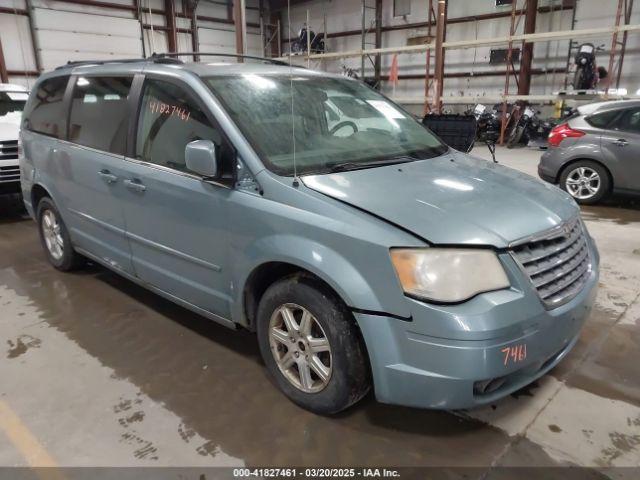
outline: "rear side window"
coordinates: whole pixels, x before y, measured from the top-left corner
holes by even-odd
[[[117,77],[79,77],[74,88],[71,105],[69,132],[69,140],[78,144],[117,154],[125,154],[129,121],[128,98],[133,80],[132,76],[119,76]]]
[[[69,76],[62,76],[48,79],[41,82],[31,96],[24,113],[24,128],[39,133],[58,138],[64,138],[66,127],[66,114],[63,101],[65,92],[69,78]]]
[[[612,110],[608,111],[594,114],[587,117],[584,119],[592,126],[598,128],[605,128],[609,127],[612,122],[619,114],[621,110]]]
[[[640,133],[640,108],[626,109],[615,123],[614,128],[618,129],[618,130],[636,133]]]

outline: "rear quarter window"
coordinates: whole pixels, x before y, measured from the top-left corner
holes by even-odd
[[[29,130],[56,138],[64,138],[66,133],[66,114],[64,106],[64,96],[69,78],[69,76],[61,76],[43,80],[31,94],[23,115],[24,120],[23,127]]]
[[[604,129],[610,126],[619,114],[621,110],[613,110],[600,113],[596,113],[585,117],[585,121],[590,125],[594,127]]]

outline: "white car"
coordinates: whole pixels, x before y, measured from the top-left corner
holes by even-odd
[[[20,126],[22,112],[28,98],[28,91],[23,87],[19,85],[7,84],[0,84],[0,195],[15,194],[20,193],[20,179],[18,157],[18,141]]]

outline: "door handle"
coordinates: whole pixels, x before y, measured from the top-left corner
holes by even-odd
[[[628,145],[628,141],[625,139],[618,139],[613,142],[613,143],[618,146],[623,147]]]
[[[98,172],[98,175],[108,184],[110,184],[115,183],[118,179],[118,177],[110,172],[110,171],[105,169]]]
[[[138,192],[143,192],[146,190],[146,186],[139,181],[141,180],[135,179],[126,179],[128,180],[124,180],[124,182],[125,186],[131,190]]]

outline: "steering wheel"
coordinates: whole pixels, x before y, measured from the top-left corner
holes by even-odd
[[[354,122],[350,121],[344,121],[340,122],[330,129],[329,133],[334,136],[336,132],[342,128],[348,126],[352,128],[353,130],[353,134],[354,134],[358,132],[358,128],[356,124]]]

